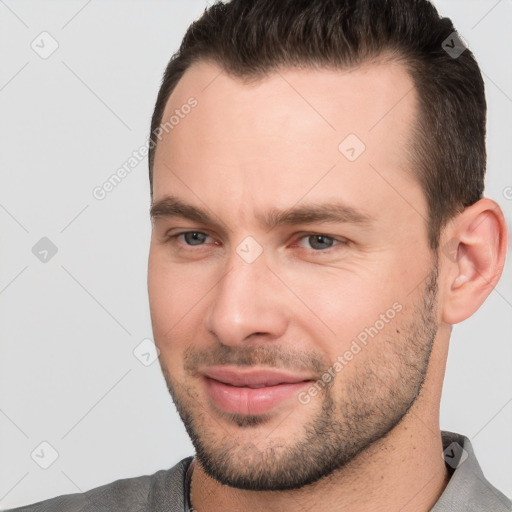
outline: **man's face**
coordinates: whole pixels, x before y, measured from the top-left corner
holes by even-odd
[[[422,388],[438,323],[436,308],[436,264],[427,242],[427,203],[408,163],[407,145],[415,117],[416,99],[410,78],[399,64],[371,64],[348,72],[285,70],[249,84],[228,76],[213,64],[199,63],[187,71],[170,98],[162,122],[174,117],[172,127],[159,143],[154,166],[153,203],[155,207],[148,280],[153,329],[166,382],[205,471],[224,484],[253,490],[298,488],[334,471],[390,431],[405,415]]]

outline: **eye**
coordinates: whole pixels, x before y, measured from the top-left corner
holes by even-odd
[[[174,236],[178,239],[182,238],[186,245],[194,246],[197,245],[201,245],[205,243],[209,236],[204,233],[200,232],[191,231],[189,232],[181,233]]]
[[[305,236],[301,238],[298,244],[299,246],[304,247],[310,248],[316,251],[320,251],[328,249],[343,242],[341,242],[329,236],[321,234],[311,234]]]

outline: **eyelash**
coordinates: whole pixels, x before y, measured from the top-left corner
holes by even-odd
[[[348,245],[349,241],[343,238],[342,240],[336,238],[322,233],[307,233],[300,236],[292,245],[301,247],[315,253],[325,253],[330,251],[334,247],[340,246],[344,246]],[[333,241],[333,245],[325,249],[316,249],[303,247],[297,244],[301,241],[315,236],[318,237],[324,237],[328,239]],[[194,233],[204,235],[211,238],[210,235],[200,231],[187,231],[168,236],[164,242],[171,242],[169,241],[177,242],[179,238],[188,234]],[[184,246],[190,248],[194,247],[194,245],[183,243]],[[201,246],[205,245],[204,243],[202,244],[197,244],[197,246]],[[219,245],[216,241],[214,245]]]

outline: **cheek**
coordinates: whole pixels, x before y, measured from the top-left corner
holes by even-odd
[[[308,275],[304,273],[299,274],[292,280],[294,292],[303,302],[311,312],[307,322],[303,314],[304,306],[297,304],[295,319],[303,324],[303,329],[309,330],[316,340],[324,345],[324,350],[333,357],[343,352],[359,334],[363,340],[368,328],[374,333],[375,324],[379,332],[389,333],[392,324],[396,323],[396,318],[403,307],[407,298],[398,281],[382,278],[378,276],[393,273],[389,268],[381,273],[359,268],[361,269],[324,269]],[[324,332],[327,336],[319,335]],[[308,321],[313,317],[313,322]]]
[[[198,336],[202,325],[201,320],[204,316],[204,307],[207,294],[216,281],[211,271],[197,264],[181,264],[170,263],[163,250],[157,247],[156,249],[151,248],[148,265],[148,289],[151,317],[155,341],[162,351],[167,345],[177,347],[177,342],[181,345],[188,342],[192,335]]]

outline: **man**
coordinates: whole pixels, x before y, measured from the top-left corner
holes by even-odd
[[[432,5],[425,0],[236,0],[211,7],[191,26],[166,71],[153,115],[149,159],[153,223],[148,282],[153,330],[166,383],[197,452],[172,468],[150,476],[121,480],[85,493],[60,497],[18,510],[238,511],[390,511],[511,511],[512,503],[484,478],[467,437],[439,430],[439,406],[451,327],[476,312],[499,280],[504,263],[508,233],[499,204],[482,196],[485,168],[485,98],[481,75],[471,52],[464,47],[448,18],[441,19]]]

